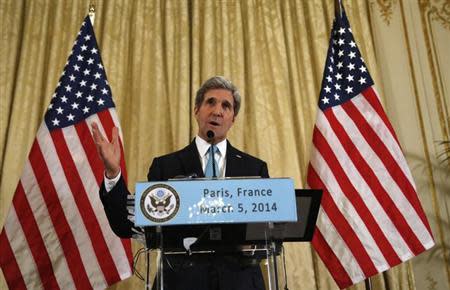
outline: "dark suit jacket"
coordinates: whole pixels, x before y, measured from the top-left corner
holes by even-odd
[[[188,176],[194,174],[198,177],[204,177],[200,159],[195,142],[194,140],[186,147],[178,151],[159,157],[154,158],[147,176],[149,181],[164,181],[179,176]],[[123,238],[131,238],[133,223],[128,220],[128,213],[126,209],[128,190],[122,176],[119,181],[110,192],[106,191],[103,183],[100,190],[100,196],[110,225],[115,234]],[[266,162],[252,156],[236,149],[227,140],[226,167],[225,177],[255,176],[259,176],[267,179],[269,176]]]

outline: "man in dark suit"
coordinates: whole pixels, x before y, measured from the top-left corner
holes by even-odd
[[[240,107],[241,98],[237,89],[231,82],[222,77],[213,77],[205,82],[198,91],[196,96],[194,112],[199,128],[197,136],[189,145],[178,151],[154,159],[148,173],[148,181],[163,181],[179,176],[211,177],[207,167],[208,160],[214,156],[216,166],[213,170],[215,177],[261,176],[265,178],[269,177],[266,163],[233,147],[226,139],[227,133],[233,124]],[[206,257],[189,257],[189,263],[186,263],[186,258],[179,259],[171,258],[165,278],[166,289],[203,289],[207,290],[264,289],[264,286],[259,266],[246,257],[235,257],[219,255]],[[113,137],[111,142],[102,136],[95,122],[92,126],[94,140],[97,145],[98,152],[105,166],[105,181],[100,190],[100,196],[103,203],[107,217],[114,232],[120,237],[129,238],[139,231],[129,219],[126,207],[128,191],[120,172],[120,149],[117,128],[113,129]],[[214,149],[214,155],[209,152]]]

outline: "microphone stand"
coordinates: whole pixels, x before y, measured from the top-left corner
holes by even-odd
[[[150,256],[150,247],[151,249],[150,242],[150,237],[149,230],[148,228],[144,228],[145,239],[146,247],[146,271],[145,288],[146,290],[150,290],[152,285],[151,286],[150,275],[150,269],[151,265]]]

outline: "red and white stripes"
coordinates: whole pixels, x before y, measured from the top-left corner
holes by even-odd
[[[9,287],[15,289],[102,289],[121,280],[131,276],[131,249],[129,240],[121,240],[112,233],[98,195],[99,185],[103,178],[103,166],[98,158],[95,146],[90,130],[90,123],[95,120],[103,132],[110,136],[112,128],[119,125],[114,108],[100,112],[75,125],[49,132],[44,122],[38,132],[13,199],[13,203],[0,236],[2,251],[0,263]],[[121,172],[125,172],[124,165]]]
[[[429,225],[417,195],[413,179],[394,132],[383,110],[375,91],[371,87],[342,105],[332,107],[324,111],[319,110],[313,136],[313,146],[307,180],[308,187],[324,189],[323,197],[315,235],[313,239],[313,245],[327,266],[340,288],[345,288],[366,278],[386,270],[420,253],[434,245],[433,239]]]

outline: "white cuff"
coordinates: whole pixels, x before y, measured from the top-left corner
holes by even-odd
[[[110,192],[115,185],[116,185],[119,180],[121,176],[121,171],[119,171],[119,173],[115,178],[111,179],[106,176],[106,173],[104,173],[104,180],[105,188],[107,192]]]

